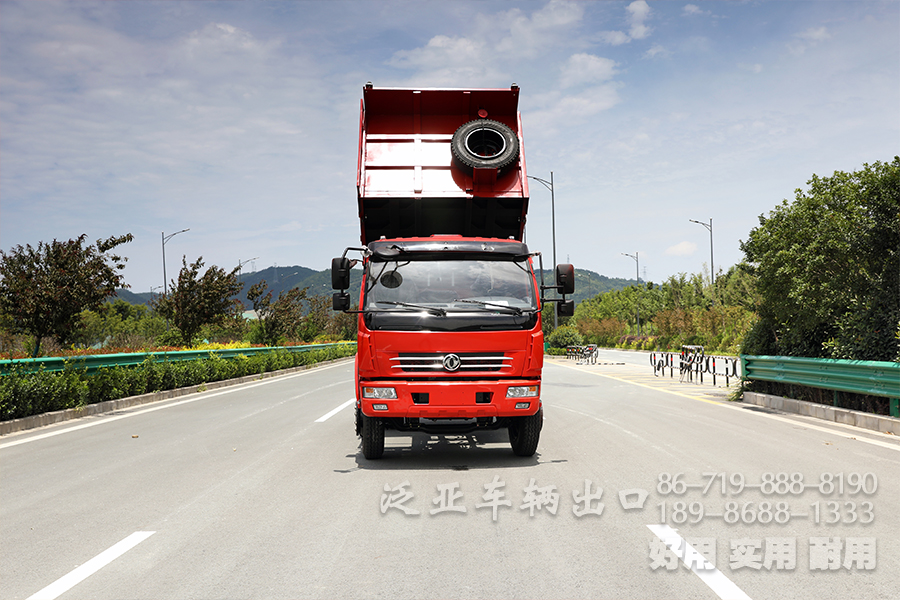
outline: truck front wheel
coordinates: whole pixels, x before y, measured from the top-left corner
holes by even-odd
[[[385,434],[384,423],[381,419],[361,415],[362,425],[361,429],[362,447],[363,454],[366,459],[371,460],[379,459],[382,455],[384,450]]]
[[[543,418],[542,408],[532,416],[518,417],[513,418],[511,423],[508,428],[510,442],[513,452],[518,456],[528,457],[533,456],[536,451],[539,441]]]

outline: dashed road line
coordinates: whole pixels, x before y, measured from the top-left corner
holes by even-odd
[[[155,533],[151,531],[138,531],[127,537],[49,585],[32,595],[26,600],[53,600],[98,571]]]
[[[646,525],[663,543],[681,559],[684,565],[696,575],[722,600],[752,600],[749,596],[708,561],[669,526],[664,524]]]
[[[319,423],[326,421],[330,418],[338,413],[345,408],[349,406],[357,400],[355,398],[351,398],[351,399],[342,404],[321,417],[314,422]]]

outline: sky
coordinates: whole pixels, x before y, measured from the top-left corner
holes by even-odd
[[[765,215],[809,180],[900,155],[900,1],[575,2],[447,1],[230,1],[0,2],[0,250],[86,235],[90,241],[131,233],[135,240],[117,249],[129,259],[123,275],[135,293],[163,286],[162,235],[188,229],[165,243],[168,278],[175,278],[183,257],[230,269],[247,260],[244,270],[296,265],[320,270],[360,239],[355,187],[359,101],[366,81],[378,87],[506,88],[518,83],[528,174],[554,181],[557,259],[611,277],[635,278],[637,263],[622,253],[638,254],[641,278],[659,283],[678,273],[699,273],[710,268],[710,231],[690,220],[713,222],[714,265],[718,273],[743,260],[740,244]],[[533,181],[526,238],[530,249],[552,258],[551,192]]]

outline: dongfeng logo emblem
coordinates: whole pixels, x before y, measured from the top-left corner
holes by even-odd
[[[459,369],[461,365],[461,359],[455,354],[447,354],[443,359],[442,363],[445,370],[451,372],[455,371]]]

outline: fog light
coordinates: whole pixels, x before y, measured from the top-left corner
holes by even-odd
[[[519,402],[515,404],[515,409],[528,409],[530,406],[530,402]]]
[[[385,387],[363,387],[363,397],[373,399],[397,399],[397,394],[395,388]]]
[[[539,392],[539,386],[533,385],[535,386],[513,386],[508,388],[507,393],[507,398],[514,398],[537,397]]]
[[[388,406],[385,404],[373,404],[372,406],[373,410],[385,411],[388,410]]]

